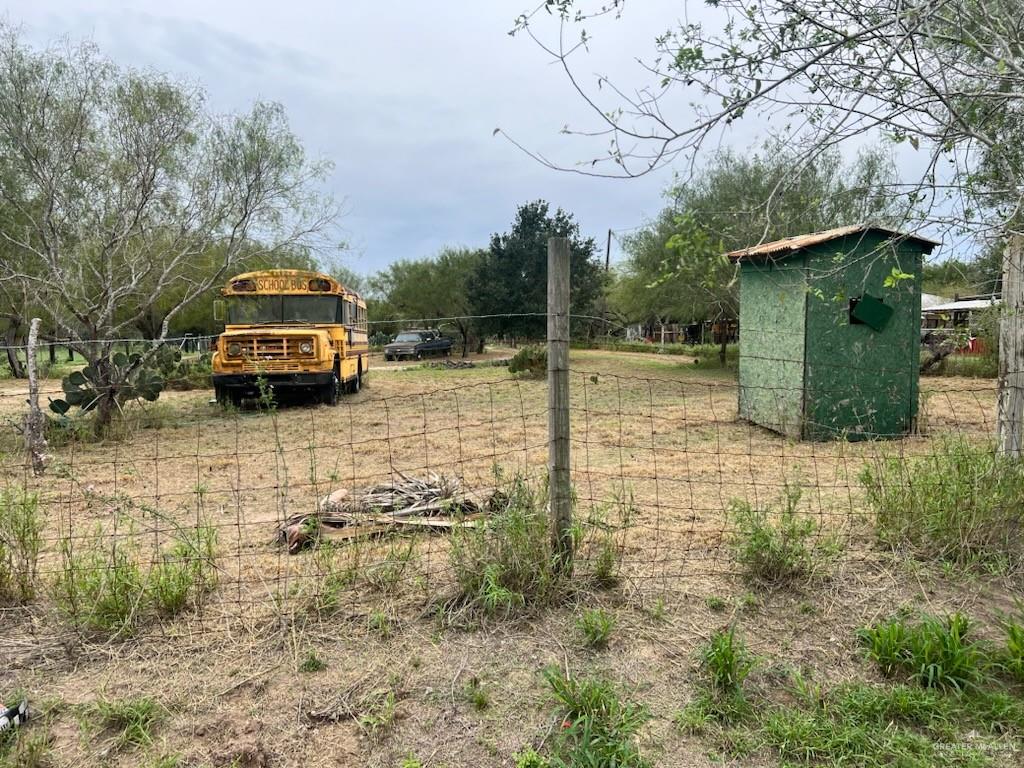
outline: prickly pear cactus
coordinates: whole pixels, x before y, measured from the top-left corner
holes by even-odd
[[[138,353],[128,355],[119,351],[111,356],[108,363],[110,368],[107,380],[116,387],[116,402],[121,403],[140,398],[151,402],[157,400],[164,387],[165,380],[159,368],[153,365],[137,366],[141,357]],[[90,365],[79,371],[74,371],[62,380],[63,399],[50,399],[49,408],[59,416],[66,416],[72,407],[78,407],[84,412],[91,411],[99,402],[102,383],[97,369]]]

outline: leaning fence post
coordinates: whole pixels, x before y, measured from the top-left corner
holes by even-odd
[[[571,573],[573,560],[571,484],[570,473],[569,359],[570,250],[568,239],[551,237],[548,241],[548,296],[547,319],[548,371],[549,489],[553,545],[559,569],[565,573]]]
[[[41,320],[33,317],[30,324],[27,346],[27,364],[29,395],[29,409],[24,422],[24,434],[26,446],[31,462],[33,474],[39,476],[45,472],[47,443],[45,437],[45,419],[39,407],[39,386],[37,356],[38,337]]]

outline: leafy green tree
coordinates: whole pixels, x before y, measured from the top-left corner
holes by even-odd
[[[93,398],[88,401],[97,431],[102,432],[125,399],[140,390],[135,381],[156,353],[158,345],[126,361],[114,360],[113,341],[156,315],[161,318],[153,338],[165,339],[176,316],[255,251],[271,254],[308,244],[331,223],[335,208],[315,189],[329,165],[308,159],[279,105],[257,102],[247,114],[220,116],[207,112],[202,90],[158,73],[120,68],[89,44],[36,51],[24,43],[16,30],[0,25],[0,208],[14,211],[14,219],[0,217],[0,238],[15,256],[0,261],[0,280],[16,283],[47,322],[88,364],[82,373]]]
[[[474,322],[466,316],[471,315],[471,294],[473,279],[485,255],[482,251],[464,248],[445,248],[436,257],[416,260],[403,260],[393,263],[372,280],[373,292],[380,298],[382,310],[386,310],[391,317],[379,319],[397,319],[413,321],[426,321],[442,325],[450,325],[457,329],[462,339],[462,355],[467,356],[475,330]]]
[[[796,170],[796,153],[775,142],[767,144],[761,153],[745,157],[726,150],[715,155],[696,178],[669,191],[672,202],[653,223],[624,239],[627,260],[611,293],[612,305],[630,320],[684,321],[735,320],[738,315],[738,285],[736,268],[723,254],[765,241],[844,225],[868,222],[890,226],[902,216],[901,203],[885,193],[897,177],[891,158],[879,148],[862,151],[854,162],[844,166],[837,151],[827,152],[815,167]]]
[[[700,20],[668,21],[670,29],[656,39],[647,70],[652,83],[624,89],[602,76],[592,90],[573,75],[572,57],[587,49],[577,44],[551,48],[592,110],[601,133],[610,137],[611,152],[594,160],[595,173],[636,176],[678,159],[694,159],[703,147],[744,118],[771,120],[804,149],[800,166],[810,166],[829,148],[861,141],[865,135],[882,134],[923,154],[925,171],[917,183],[891,190],[907,197],[939,225],[973,234],[979,240],[1005,241],[1002,274],[1015,277],[1008,285],[1000,333],[1014,344],[1001,344],[997,434],[1001,449],[1012,456],[1024,456],[1024,353],[1016,342],[1024,333],[1024,283],[1015,278],[1024,271],[1024,48],[1020,0],[878,0],[866,3],[846,0],[713,0]],[[544,6],[559,13],[563,24],[585,24],[594,13],[619,12],[621,3],[601,4],[587,0],[552,0]],[[532,24],[533,13],[519,17],[519,28]],[[559,42],[576,38],[560,29]]]
[[[539,200],[521,205],[509,232],[492,235],[490,246],[473,275],[470,302],[473,315],[483,316],[479,326],[487,333],[519,338],[538,339],[546,335],[547,277],[547,242],[549,237],[564,237],[570,241],[570,261],[571,313],[577,317],[595,315],[595,305],[602,292],[605,274],[595,255],[596,247],[594,238],[584,238],[572,215],[558,208],[552,215],[547,201]],[[578,329],[582,326],[578,319],[573,325]]]

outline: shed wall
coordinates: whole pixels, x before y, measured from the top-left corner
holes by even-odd
[[[808,278],[806,333],[805,411],[805,439],[828,439],[843,435],[850,439],[897,436],[911,431],[917,414],[919,357],[922,254],[920,246],[912,242],[888,244],[879,235],[870,233],[837,240],[808,249],[805,256]],[[894,311],[886,326],[878,332],[869,326],[850,322],[849,299],[866,294],[879,298]],[[887,288],[883,284],[894,268],[913,276]]]
[[[801,435],[803,404],[803,385],[804,333],[806,290],[804,259],[798,256],[779,263],[741,263],[740,298],[739,417],[797,438]]]

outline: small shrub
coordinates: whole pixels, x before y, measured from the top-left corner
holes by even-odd
[[[25,603],[35,598],[38,560],[43,540],[44,519],[39,510],[38,496],[16,488],[6,488],[0,492],[0,602]]]
[[[525,762],[522,755],[517,758],[517,765],[586,766],[615,766],[619,768],[645,768],[651,764],[641,755],[636,740],[637,734],[650,717],[645,707],[629,702],[622,702],[613,684],[605,679],[577,679],[564,676],[560,670],[551,668],[545,671],[544,676],[558,705],[563,724],[553,746],[553,759],[547,762]]]
[[[499,497],[499,506],[480,527],[455,530],[449,551],[452,567],[464,601],[490,615],[509,613],[518,608],[548,603],[556,594],[559,581],[550,539],[549,521],[545,506],[545,495],[535,491],[523,478],[516,478],[505,485]]]
[[[392,620],[388,612],[382,609],[376,609],[371,612],[367,618],[367,626],[370,631],[377,635],[383,640],[389,639],[392,635],[394,630]]]
[[[118,746],[149,746],[153,743],[152,732],[155,725],[165,716],[166,712],[162,706],[152,698],[142,697],[123,701],[101,699],[95,703],[94,710],[103,728],[115,731],[115,741]]]
[[[741,638],[737,637],[735,624],[724,630],[719,630],[712,637],[709,643],[702,651],[700,659],[712,693],[718,696],[741,696],[744,682],[756,664],[756,660],[747,650]]]
[[[728,604],[727,601],[720,597],[716,596],[710,596],[704,601],[708,609],[714,612],[722,612],[726,609]]]
[[[415,563],[415,539],[409,538],[406,543],[399,541],[391,544],[380,561],[364,565],[363,570],[363,577],[368,585],[377,590],[386,593],[390,593],[395,590],[405,576],[407,571]]]
[[[216,529],[210,524],[201,524],[195,528],[179,530],[169,550],[161,554],[158,562],[154,564],[148,575],[146,585],[147,593],[159,613],[166,616],[173,616],[191,605],[198,605],[204,596],[215,587],[217,582],[216,559]]]
[[[733,501],[729,512],[736,529],[730,540],[734,555],[751,580],[764,583],[777,583],[811,575],[831,547],[815,543],[814,539],[820,532],[820,526],[812,519],[796,512],[801,495],[799,488],[787,488],[782,500],[781,509],[775,510],[771,508],[759,509],[745,502]]]
[[[319,657],[313,649],[309,649],[301,661],[298,666],[298,671],[306,674],[322,671],[327,668],[327,664]]]
[[[466,687],[466,697],[474,709],[479,712],[487,709],[490,705],[490,699],[487,691],[483,686],[478,677],[474,675],[469,681]]]
[[[548,361],[547,348],[542,345],[528,345],[521,347],[509,362],[509,371],[513,374],[521,375],[526,378],[542,378],[546,375]]]
[[[103,530],[98,528],[92,539],[79,541],[76,548],[70,537],[61,540],[62,565],[54,589],[55,600],[61,613],[79,629],[102,631],[131,631],[141,618],[146,590],[146,584],[135,558],[135,553],[130,544],[115,539],[108,544],[103,543]]]
[[[991,443],[973,445],[961,439],[948,439],[933,454],[916,458],[888,458],[868,466],[860,473],[860,481],[866,487],[868,501],[874,511],[878,536],[889,545],[907,547],[920,557],[949,561],[961,565],[977,563],[1019,564],[1024,557],[1024,528],[1020,522],[1020,499],[1024,497],[1024,463],[999,454]]]
[[[366,735],[373,739],[380,738],[394,723],[397,705],[397,698],[393,689],[372,691],[360,700],[357,721]]]
[[[615,616],[601,609],[585,609],[577,621],[577,627],[581,633],[587,646],[597,649],[606,648],[615,625]]]
[[[869,658],[876,662],[885,674],[891,675],[900,670],[908,672],[910,679],[925,687],[963,691],[975,686],[986,678],[990,661],[988,647],[970,638],[972,623],[963,614],[955,613],[943,620],[928,615],[917,625],[907,625],[898,619],[859,631],[859,639],[866,647]]]

